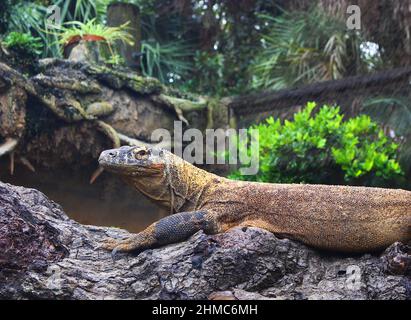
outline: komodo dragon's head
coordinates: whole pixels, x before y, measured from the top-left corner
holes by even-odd
[[[138,146],[124,146],[120,148],[107,150],[102,152],[98,160],[101,167],[108,171],[112,172],[124,177],[137,177],[141,179],[148,176],[163,175],[164,171],[167,167],[167,163],[170,162],[170,156],[165,150],[152,147]]]
[[[151,200],[160,206],[171,210],[173,203],[172,195],[170,193],[170,184],[168,172],[170,167],[173,162],[173,155],[167,151],[158,148],[141,146],[124,146],[120,148],[107,150],[102,152],[99,158],[99,165],[105,170],[119,175],[125,182],[141,192]]]
[[[185,202],[191,193],[199,188],[198,185],[202,183],[202,179],[197,176],[209,176],[203,170],[196,168],[192,165],[168,151],[160,148],[140,146],[124,146],[120,148],[108,150],[102,152],[99,158],[99,164],[104,170],[109,171],[118,175],[127,183],[141,192],[157,204],[170,210],[170,212],[176,212]]]

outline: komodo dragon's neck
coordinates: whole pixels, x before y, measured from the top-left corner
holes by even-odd
[[[172,213],[184,211],[193,211],[200,207],[204,199],[204,195],[207,189],[216,181],[222,178],[206,171],[198,168],[170,153],[163,169],[160,174],[141,177],[124,176],[123,179],[141,192],[156,204],[167,209]]]

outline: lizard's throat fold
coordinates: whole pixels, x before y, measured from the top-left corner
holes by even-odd
[[[157,205],[167,209],[168,211],[171,207],[172,203],[172,199],[168,185],[168,180],[163,172],[158,172],[157,174],[143,175],[136,175],[132,176],[128,175],[122,177],[124,181],[136,189],[137,189],[150,200]]]

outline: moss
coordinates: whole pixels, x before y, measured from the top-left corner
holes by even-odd
[[[127,88],[137,93],[144,94],[156,94],[161,93],[164,89],[163,85],[156,79],[154,78],[143,77],[129,71],[123,71],[119,69],[112,69],[106,66],[102,65],[89,65],[86,71],[89,75],[97,76],[96,77],[101,80],[104,81],[116,89]]]
[[[48,76],[40,74],[31,79],[37,83],[43,86],[65,90],[75,91],[83,94],[90,93],[101,93],[101,88],[97,82],[93,81],[85,81],[69,78],[64,76],[58,77],[52,76]]]

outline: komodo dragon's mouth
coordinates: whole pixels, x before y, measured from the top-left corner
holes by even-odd
[[[110,154],[111,150],[107,150],[102,152],[98,160],[100,167],[105,170],[109,171],[113,173],[124,175],[140,175],[144,176],[148,175],[157,174],[164,171],[164,164],[160,163],[153,163],[149,160],[140,161],[136,160],[132,161],[128,161],[127,159],[115,159],[116,155]]]

